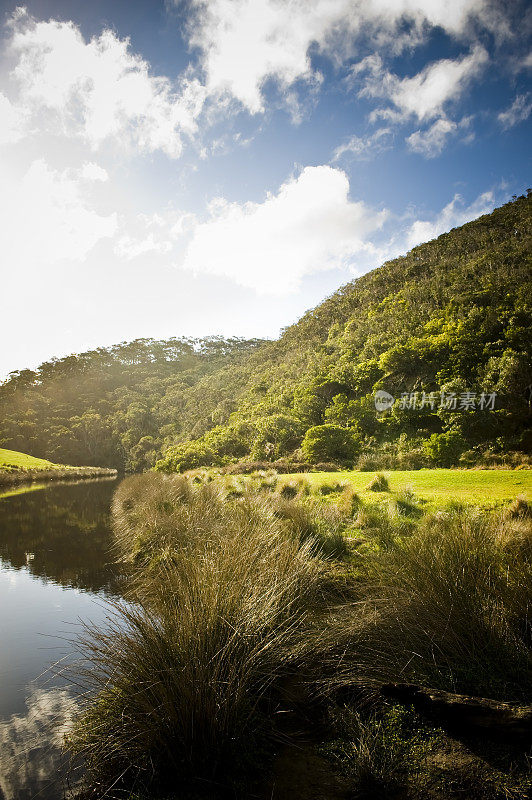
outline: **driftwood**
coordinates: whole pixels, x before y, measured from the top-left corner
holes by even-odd
[[[532,705],[521,706],[517,704],[435,690],[411,684],[386,684],[380,687],[381,695],[399,702],[411,704],[421,713],[446,722],[462,730],[495,737],[508,736],[527,739],[532,742]]]

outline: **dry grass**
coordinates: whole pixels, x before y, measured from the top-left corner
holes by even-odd
[[[264,498],[253,496],[236,501],[210,486],[193,486],[184,479],[152,475],[125,481],[116,494],[113,509],[117,533],[117,544],[123,556],[144,567],[133,592],[137,603],[131,607],[118,607],[107,631],[88,631],[84,648],[90,667],[82,674],[92,689],[92,698],[75,731],[72,746],[87,759],[91,784],[110,786],[122,775],[145,787],[165,787],[175,780],[219,780],[238,771],[237,765],[269,738],[272,705],[281,684],[295,669],[309,625],[309,610],[316,603],[322,581],[322,563],[312,555],[313,540],[302,543],[281,524]]]
[[[460,512],[435,515],[426,518],[410,535],[396,536],[384,527],[378,528],[381,546],[362,552],[359,561],[364,575],[360,587],[360,602],[354,607],[341,609],[335,622],[323,636],[331,648],[330,663],[339,685],[385,681],[409,681],[470,694],[506,699],[526,699],[532,689],[532,525],[529,520],[508,521],[503,514],[485,514]]]

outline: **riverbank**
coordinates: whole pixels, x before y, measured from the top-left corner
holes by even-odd
[[[530,630],[532,508],[523,495],[497,509],[448,503],[435,510],[411,490],[391,491],[385,475],[374,475],[364,498],[351,485],[311,484],[306,476],[290,480],[263,473],[238,479],[198,472],[188,477],[147,474],[129,477],[116,490],[112,505],[115,555],[136,575],[125,593],[135,604],[116,610],[105,626],[86,627],[80,646],[83,667],[74,670],[73,682],[83,695],[83,706],[67,741],[73,754],[88,765],[85,796],[123,797],[134,789],[139,799],[167,798],[169,786],[189,800],[220,800],[224,797],[291,800],[399,797],[410,800],[529,798],[532,776],[527,756],[531,717],[532,657]]]
[[[0,487],[7,487],[23,483],[55,481],[76,480],[105,477],[116,477],[117,469],[88,466],[74,466],[57,464],[19,452],[0,448]]]

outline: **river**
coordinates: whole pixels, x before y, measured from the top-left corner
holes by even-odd
[[[67,768],[61,745],[76,706],[76,691],[71,681],[61,674],[62,669],[76,658],[76,638],[82,630],[81,622],[104,624],[111,602],[120,596],[121,576],[113,563],[110,548],[109,508],[116,481],[111,479],[67,484],[54,484],[0,498],[0,800],[61,800],[73,790],[65,778]]]

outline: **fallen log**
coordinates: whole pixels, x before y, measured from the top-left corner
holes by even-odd
[[[441,720],[458,727],[493,737],[508,736],[515,738],[527,738],[532,742],[532,705],[521,705],[484,698],[455,694],[440,690],[436,690],[412,684],[385,684],[380,687],[380,695],[399,702],[412,705],[419,712],[434,719]]]

